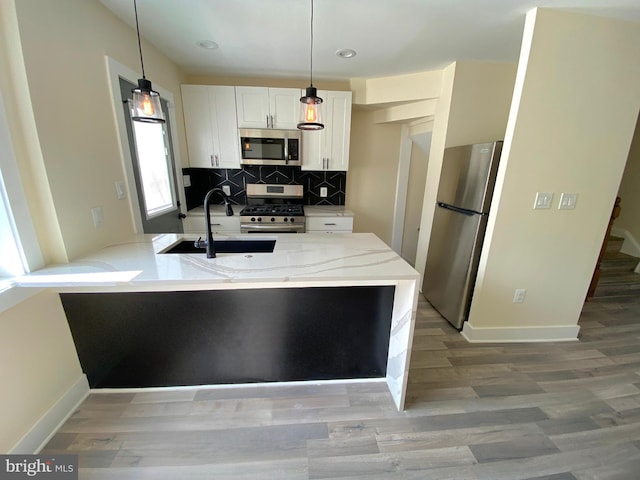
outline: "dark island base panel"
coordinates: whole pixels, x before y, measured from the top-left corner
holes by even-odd
[[[60,294],[83,369],[92,388],[146,387],[337,379],[385,377],[394,293],[394,286],[353,287],[335,287],[127,293],[72,293]]]

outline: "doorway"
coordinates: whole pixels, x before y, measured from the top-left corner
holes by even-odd
[[[137,205],[144,233],[183,233],[181,203],[178,196],[179,188],[173,148],[167,101],[161,98],[161,103],[166,120],[165,124],[155,123],[133,122],[131,118],[130,102],[132,101],[132,91],[135,85],[119,76],[119,83],[125,123],[135,185]]]

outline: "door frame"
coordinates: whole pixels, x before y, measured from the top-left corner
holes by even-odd
[[[430,148],[433,119],[430,117],[425,120],[423,119],[402,126],[399,152],[398,169],[396,180],[395,199],[392,223],[392,234],[391,247],[398,255],[402,256],[402,249],[404,233],[408,189],[412,147],[415,142],[414,138],[419,135],[425,134],[429,134],[428,144]],[[429,151],[425,152],[429,157]]]
[[[120,148],[121,160],[128,192],[127,199],[135,233],[140,234],[144,233],[143,223],[137,199],[138,195],[133,168],[133,160],[131,156],[127,131],[124,116],[122,112],[122,103],[119,78],[123,78],[133,84],[137,84],[137,79],[142,77],[141,73],[137,72],[105,55],[105,59],[108,75],[108,80],[111,93],[112,113],[116,123],[116,131]],[[175,114],[175,105],[173,93],[154,82],[154,89],[167,101],[169,120],[171,127],[170,132],[176,171],[174,173],[178,190],[178,199],[182,207],[186,209],[186,202],[182,171],[183,166],[180,155],[177,131],[177,122]]]

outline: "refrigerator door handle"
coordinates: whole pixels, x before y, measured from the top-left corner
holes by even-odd
[[[441,202],[437,202],[438,207],[449,210],[469,216],[472,216],[477,214],[480,212],[476,212],[469,210],[461,208]]]

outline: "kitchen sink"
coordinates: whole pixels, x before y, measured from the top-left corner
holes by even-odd
[[[274,251],[276,239],[256,239],[236,240],[214,240],[215,253],[270,253]],[[206,249],[194,247],[194,240],[183,240],[161,253],[168,254],[191,254],[206,253]]]

